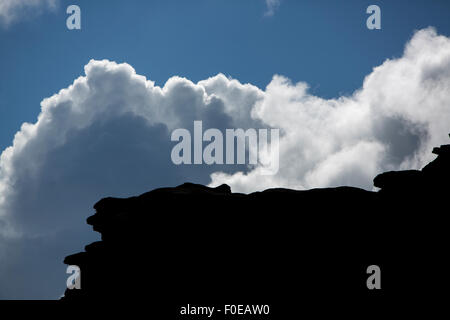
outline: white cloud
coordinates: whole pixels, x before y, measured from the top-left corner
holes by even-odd
[[[265,13],[266,16],[273,16],[276,10],[277,10],[281,3],[281,0],[265,0],[267,9]]]
[[[176,166],[172,164],[170,156],[172,145],[169,132],[178,127],[192,127],[194,120],[202,119],[205,126],[223,129],[236,126],[246,126],[251,107],[263,94],[258,88],[218,75],[199,84],[195,84],[185,78],[173,77],[162,88],[136,73],[131,66],[107,61],[91,61],[85,68],[86,75],[75,80],[72,86],[41,102],[42,109],[36,124],[25,123],[16,135],[12,146],[3,151],[0,158],[0,265],[0,281],[3,291],[13,287],[24,288],[22,292],[8,291],[8,298],[51,298],[62,293],[66,277],[62,260],[64,256],[77,251],[96,237],[84,221],[92,212],[92,205],[101,198],[107,196],[128,196],[142,193],[157,187],[176,185],[188,181],[206,184],[210,181],[209,176],[220,167]],[[17,268],[18,264],[28,266],[25,270]],[[243,113],[232,111],[242,107]],[[213,92],[228,98],[220,99]]]
[[[0,0],[0,23],[7,25],[31,13],[38,13],[42,10],[53,9],[55,8],[59,0]]]
[[[450,39],[436,34],[432,28],[417,32],[407,45],[403,57],[388,60],[366,77],[362,88],[350,96],[328,100],[309,94],[306,83],[294,84],[282,76],[275,76],[265,90],[220,75],[195,83],[183,78],[173,77],[161,88],[137,73],[131,66],[107,61],[91,61],[85,68],[85,75],[75,80],[72,86],[41,102],[42,110],[35,124],[25,123],[16,135],[12,146],[5,150],[0,158],[0,258],[8,263],[0,265],[0,281],[8,290],[7,297],[56,297],[64,288],[65,271],[61,261],[65,255],[75,252],[95,237],[85,224],[85,218],[92,214],[91,206],[102,197],[135,195],[157,187],[177,185],[186,181],[216,184],[229,183],[234,191],[248,192],[273,187],[309,188],[342,185],[351,185],[372,189],[372,178],[381,171],[403,168],[419,168],[432,159],[431,148],[446,142],[450,117]],[[170,132],[176,128],[191,128],[194,120],[203,120],[203,128],[249,128],[272,127],[281,129],[280,150],[280,169],[277,175],[269,177],[258,175],[259,168],[209,166],[174,166],[170,159]],[[20,292],[14,290],[15,286],[27,288]],[[27,282],[35,283],[32,292]]]
[[[345,184],[371,189],[373,176],[383,171],[407,168],[419,168],[433,159],[432,148],[448,141],[447,133],[450,129],[450,39],[436,34],[435,30],[429,28],[417,32],[407,45],[401,58],[386,61],[365,78],[363,87],[350,96],[327,100],[309,94],[305,83],[292,84],[285,77],[275,76],[264,92],[264,98],[256,104],[252,111],[254,117],[271,126],[283,129],[285,134],[280,141],[280,169],[277,175],[262,179],[257,171],[241,174],[228,175],[217,173],[213,175],[213,185],[229,183],[235,191],[248,192],[275,186],[306,188],[334,186]]]

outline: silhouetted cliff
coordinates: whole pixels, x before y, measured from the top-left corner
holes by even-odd
[[[246,195],[232,192],[227,184],[214,188],[187,183],[174,188],[162,188],[128,199],[109,198],[101,199],[94,207],[97,212],[86,220],[101,236],[102,240],[86,246],[85,251],[67,257],[64,262],[69,265],[78,265],[81,270],[81,290],[66,290],[64,301],[84,302],[83,301],[132,303],[143,308],[151,308],[154,315],[165,315],[174,319],[181,304],[268,303],[274,306],[273,318],[295,314],[300,302],[303,307],[313,309],[318,306],[343,307],[353,302],[360,305],[398,304],[400,298],[407,297],[409,302],[422,299],[423,294],[433,295],[442,283],[449,266],[444,257],[449,175],[450,144],[433,150],[439,157],[420,171],[389,172],[378,175],[374,180],[374,186],[381,188],[378,193],[350,187],[345,187],[297,191],[285,189],[271,189]],[[368,290],[366,286],[367,267],[374,264],[380,266],[382,273],[382,290]],[[318,308],[317,313],[328,313],[330,309]]]

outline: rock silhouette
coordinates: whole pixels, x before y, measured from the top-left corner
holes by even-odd
[[[442,287],[447,269],[445,240],[448,212],[447,199],[450,174],[450,144],[432,150],[438,157],[421,170],[387,172],[376,176],[373,184],[381,190],[373,192],[351,187],[328,188],[299,191],[284,189],[271,189],[246,195],[232,192],[227,184],[214,188],[188,183],[172,188],[161,188],[128,199],[104,198],[94,205],[96,213],[86,220],[101,236],[101,241],[86,245],[85,251],[66,257],[63,263],[80,266],[81,272],[81,289],[66,290],[63,300],[77,304],[90,303],[105,304],[112,308],[114,302],[150,310],[154,317],[177,318],[180,305],[190,304],[219,306],[228,303],[245,303],[268,304],[272,306],[271,317],[276,319],[297,314],[299,308],[312,309],[316,314],[327,313],[356,304],[361,307],[399,306],[401,299],[410,303],[427,299],[442,299],[437,290]],[[382,290],[369,290],[366,284],[367,268],[371,265],[378,265],[382,272]]]

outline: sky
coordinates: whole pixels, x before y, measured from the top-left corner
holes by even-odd
[[[431,148],[448,142],[450,111],[450,2],[443,0],[364,1],[360,0],[254,0],[240,1],[210,0],[177,1],[99,0],[0,0],[0,148],[3,152],[0,159],[0,298],[58,298],[64,291],[66,275],[62,259],[99,237],[84,223],[101,197],[136,195],[158,187],[173,186],[187,181],[213,185],[228,183],[234,192],[250,192],[272,187],[286,187],[298,189],[349,185],[371,190],[374,175],[388,170],[419,169],[432,159]],[[202,120],[206,128],[280,128],[280,171],[272,177],[261,176],[259,166],[225,165],[176,166],[171,161],[171,132],[178,128],[192,129],[194,120]],[[81,30],[68,30],[66,8],[75,3],[81,8]],[[381,8],[381,30],[368,30],[366,8],[373,3]]]

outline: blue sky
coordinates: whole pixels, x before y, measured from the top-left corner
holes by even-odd
[[[450,2],[446,0],[294,0],[282,0],[269,16],[266,0],[77,0],[39,0],[40,8],[15,7],[13,20],[5,25],[6,9],[28,0],[0,0],[0,151],[5,149],[0,159],[0,298],[58,298],[64,290],[66,276],[62,258],[78,251],[98,237],[85,223],[94,203],[103,197],[136,195],[160,187],[177,185],[187,181],[209,185],[229,184],[234,192],[251,192],[274,187],[301,189],[347,185],[372,190],[372,179],[379,173],[390,170],[419,169],[432,159],[431,148],[448,142],[450,115]],[[279,172],[272,176],[260,176],[258,167],[213,165],[175,166],[170,157],[173,145],[170,133],[177,128],[191,128],[194,120],[202,120],[205,128],[280,128]],[[73,3],[81,7],[82,30],[68,30],[66,8]],[[382,30],[368,30],[366,8],[374,3],[381,7]],[[136,73],[156,82],[154,86]],[[57,4],[49,10],[47,3]]]
[[[293,81],[307,81],[315,95],[327,98],[351,93],[360,87],[365,76],[385,59],[401,55],[405,44],[415,30],[434,25],[440,34],[450,35],[450,3],[445,0],[389,1],[283,0],[273,16],[265,16],[266,6],[263,0],[232,1],[218,0],[203,0],[183,1],[171,0],[137,1],[104,0],[88,1],[61,1],[56,10],[44,12],[37,16],[27,15],[8,27],[0,29],[0,149],[7,147],[23,122],[34,122],[40,111],[40,102],[73,82],[75,78],[83,74],[83,66],[91,59],[107,59],[131,64],[138,72],[162,85],[170,76],[179,75],[198,82],[220,72],[264,89],[274,74],[285,75]],[[82,31],[68,31],[65,25],[67,5],[77,3],[82,11]],[[377,3],[382,9],[382,30],[369,31],[364,24],[368,16],[365,12],[368,5]]]

